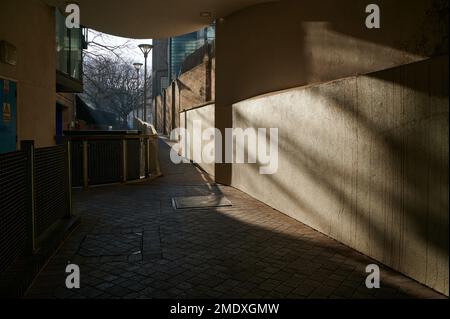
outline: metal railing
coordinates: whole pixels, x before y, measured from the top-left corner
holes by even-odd
[[[157,136],[141,134],[139,131],[72,131],[64,133],[70,145],[72,169],[72,186],[81,186],[86,190],[92,185],[99,185],[140,180],[160,173],[155,168],[155,162],[157,162]]]
[[[121,132],[97,133],[84,132],[67,136],[64,145],[35,149],[33,141],[22,141],[20,151],[0,155],[0,275],[6,271],[21,254],[34,254],[44,244],[43,240],[60,220],[70,217],[72,212],[71,186],[82,186],[87,188],[91,185],[138,180],[146,177],[159,175],[157,135],[145,135],[138,133]]]
[[[34,153],[34,168],[35,172],[34,176],[35,194],[35,228],[36,236],[40,236],[53,224],[65,216],[70,210],[70,189],[68,189],[69,181],[69,165],[67,155],[67,145],[61,145],[59,146],[36,149]]]
[[[17,257],[23,254],[34,254],[38,248],[38,239],[57,222],[65,217],[71,217],[70,161],[68,159],[68,146],[64,145],[45,148],[34,148],[34,141],[22,141],[20,151],[0,155],[0,274],[4,272],[14,261]]]
[[[0,257],[0,273],[7,269],[10,264],[21,254],[25,251],[27,241],[29,233],[27,230],[27,220],[30,215],[28,209],[28,202],[30,194],[29,186],[27,183],[29,173],[28,168],[28,161],[27,154],[22,151],[0,155]]]

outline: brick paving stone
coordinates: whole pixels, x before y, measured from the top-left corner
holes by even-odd
[[[162,178],[130,185],[117,185],[93,188],[86,192],[75,190],[73,195],[74,211],[82,217],[82,225],[76,229],[36,279],[25,298],[281,298],[359,298],[443,298],[443,296],[394,271],[380,265],[381,271],[382,289],[370,290],[365,287],[365,265],[372,264],[373,260],[314,230],[231,187],[217,185],[203,172],[191,164],[172,165],[168,157],[168,146],[161,141],[161,168],[164,174]],[[174,210],[171,204],[171,197],[223,194],[233,203],[232,207]],[[65,267],[68,262],[78,263],[81,273],[81,289],[65,289]],[[82,243],[87,238],[92,241]]]
[[[294,294],[303,297],[307,297],[318,287],[310,285],[306,284],[301,284],[295,289],[293,291]]]

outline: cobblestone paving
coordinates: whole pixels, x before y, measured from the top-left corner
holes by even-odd
[[[145,183],[91,188],[88,192],[75,191],[74,198],[75,211],[82,217],[82,224],[73,233],[36,279],[27,294],[27,298],[289,298],[442,298],[443,296],[392,270],[382,268],[381,279],[381,289],[370,290],[365,287],[365,267],[375,261],[278,212],[234,188],[215,185],[205,174],[190,164],[176,166],[169,163],[167,145],[162,143],[161,162],[164,177]],[[201,209],[173,210],[171,197],[207,195],[222,194],[232,201],[233,207]],[[70,289],[65,288],[65,268],[68,263],[78,263],[81,273],[81,289]]]

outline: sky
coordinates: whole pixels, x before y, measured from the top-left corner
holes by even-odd
[[[105,33],[101,33],[95,30],[89,29],[88,41],[94,41],[99,44],[114,47],[120,46],[121,48],[115,50],[115,52],[125,60],[131,63],[139,62],[140,63],[144,63],[144,58],[143,54],[138,47],[138,45],[143,43],[148,44],[152,44],[152,39],[132,39],[113,36]],[[87,51],[93,53],[108,52],[94,45],[90,45]],[[149,54],[148,59],[148,66],[151,70],[152,60],[152,54]]]

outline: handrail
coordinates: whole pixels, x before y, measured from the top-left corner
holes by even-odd
[[[115,140],[120,139],[120,140],[124,139],[128,140],[129,139],[150,138],[154,137],[154,135],[147,135],[142,134],[138,135],[86,135],[66,136],[62,137],[69,140],[96,140],[103,139],[101,140],[110,139]]]
[[[72,155],[72,173],[74,182],[73,186],[83,186],[84,189],[88,189],[90,185],[97,185],[133,181],[152,176],[160,176],[158,153],[158,142],[156,134],[143,134],[142,131],[65,131],[63,138],[71,144]]]

